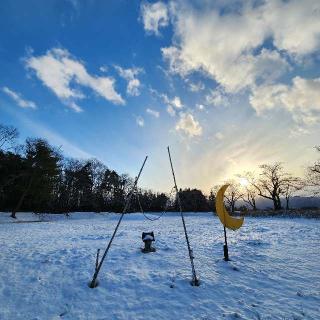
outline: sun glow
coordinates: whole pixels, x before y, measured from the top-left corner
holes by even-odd
[[[244,187],[246,187],[249,183],[247,179],[243,177],[240,177],[239,180],[240,185]]]

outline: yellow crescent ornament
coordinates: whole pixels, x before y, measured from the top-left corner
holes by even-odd
[[[216,212],[222,224],[226,227],[233,230],[237,230],[238,229],[242,226],[244,219],[243,217],[238,219],[231,216],[229,214],[224,205],[223,198],[224,200],[224,194],[229,185],[227,184],[221,187],[217,193],[215,202],[216,208]]]

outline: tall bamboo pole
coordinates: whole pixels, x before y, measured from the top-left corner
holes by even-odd
[[[171,167],[174,183],[175,189],[176,191],[179,208],[182,221],[184,230],[184,232],[187,244],[189,256],[191,264],[192,272],[192,279],[191,284],[194,286],[199,286],[200,284],[199,280],[197,277],[194,265],[194,258],[192,250],[190,244],[189,240],[185,223],[184,214],[183,214],[181,202],[177,185],[174,171],[170,152],[169,145],[167,148]]]
[[[96,281],[100,270],[108,252],[111,246],[113,240],[116,234],[122,220],[128,208],[130,203],[139,179],[145,164],[147,160],[148,156],[146,156],[144,161],[139,172],[138,176],[137,176],[131,189],[127,199],[122,213],[117,224],[112,236],[104,253],[98,265],[95,270],[92,280],[89,285],[90,288],[94,288],[98,285]]]

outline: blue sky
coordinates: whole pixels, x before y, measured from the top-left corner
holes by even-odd
[[[316,1],[228,1],[196,1],[152,2],[142,1],[3,1],[0,6],[0,122],[18,127],[21,141],[30,136],[44,137],[54,145],[61,146],[66,156],[86,158],[96,157],[112,168],[135,175],[145,155],[150,156],[141,184],[157,190],[169,190],[172,184],[166,150],[167,145],[171,146],[179,184],[183,186],[195,186],[207,191],[211,186],[246,170],[255,170],[259,164],[281,160],[292,173],[302,175],[305,167],[315,159],[314,145],[319,144],[320,126],[320,3]]]

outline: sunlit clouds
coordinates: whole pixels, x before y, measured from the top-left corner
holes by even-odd
[[[175,129],[190,137],[200,136],[202,133],[202,128],[197,120],[195,120],[192,114],[182,113],[181,113],[178,121],[176,125]]]
[[[295,77],[292,81],[292,85],[277,84],[279,85],[266,85],[254,89],[250,98],[250,102],[257,112],[259,114],[265,111],[281,107],[289,111],[292,115],[294,120],[299,123],[308,124],[313,124],[319,122],[320,106],[320,78],[312,79],[304,79],[300,77]]]
[[[207,192],[213,184],[219,184],[247,171],[256,171],[262,163],[282,162],[285,168],[297,175],[302,175],[305,169],[314,159],[314,146],[320,144],[320,2],[316,0],[269,0],[263,1],[247,0],[225,1],[156,1],[101,1],[77,2],[76,10],[62,2],[57,12],[53,3],[37,2],[32,9],[28,4],[21,4],[23,15],[18,20],[15,6],[8,7],[8,14],[0,14],[3,27],[0,31],[3,42],[0,60],[3,70],[0,75],[0,109],[2,121],[21,130],[21,139],[41,133],[32,129],[22,118],[30,119],[29,123],[40,124],[49,142],[66,148],[70,154],[96,157],[120,172],[135,174],[137,164],[148,153],[150,161],[143,177],[142,185],[155,190],[167,191],[171,184],[167,161],[166,146],[171,146],[181,187],[197,187]],[[43,11],[48,13],[44,20],[38,13]]]

